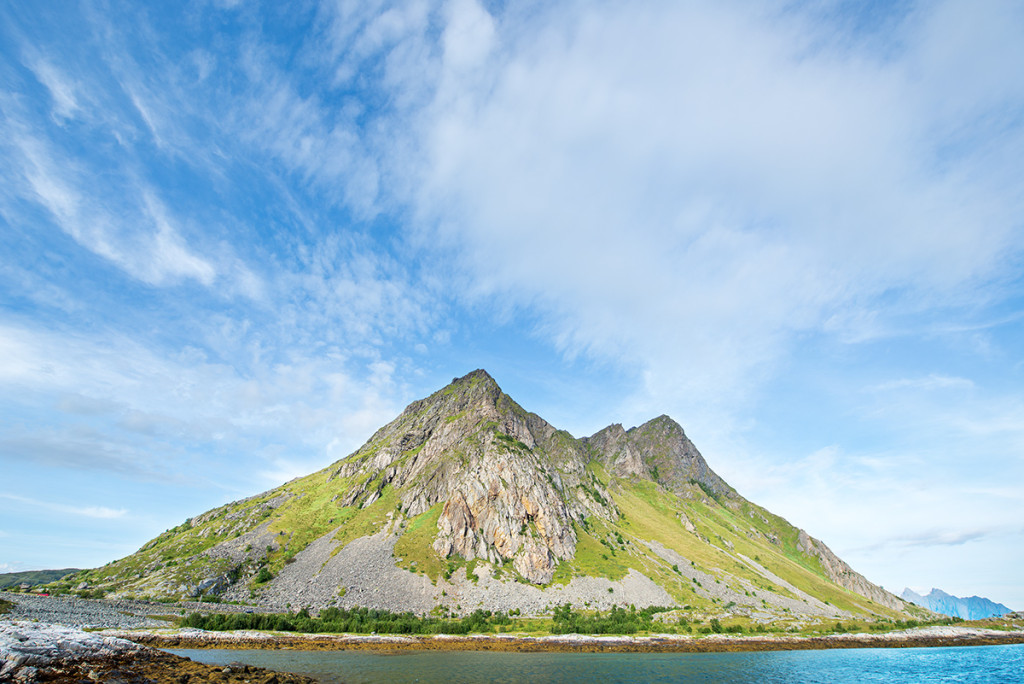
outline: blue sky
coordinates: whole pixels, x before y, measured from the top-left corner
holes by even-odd
[[[667,413],[680,422],[714,468],[744,495],[818,536],[869,578],[891,589],[935,587],[1024,607],[1024,150],[1024,8],[1017,2],[631,2],[220,2],[5,3],[0,16],[0,570],[103,565],[192,515],[317,469],[351,452],[407,404],[472,369],[485,367],[518,402],[578,436]]]

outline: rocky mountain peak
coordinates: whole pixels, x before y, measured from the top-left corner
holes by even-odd
[[[484,369],[477,369],[459,378],[453,378],[450,384],[441,390],[440,393],[459,397],[470,403],[496,404],[499,400],[503,393],[495,380]]]
[[[672,437],[679,439],[686,439],[685,431],[679,423],[666,414],[663,414],[648,421],[640,426],[636,427],[630,429],[629,433],[658,431],[667,438]]]
[[[540,606],[546,601],[559,602],[566,582],[577,599],[596,605],[661,605],[744,606],[753,613],[773,609],[777,615],[806,611],[836,616],[877,611],[877,605],[900,612],[904,604],[852,571],[821,542],[739,496],[708,465],[677,422],[665,414],[626,430],[619,422],[580,440],[517,405],[485,370],[475,370],[409,406],[349,456],[320,471],[256,496],[214,509],[160,535],[130,557],[89,574],[88,580],[122,591],[144,590],[148,596],[221,594],[233,600],[255,598],[281,606],[301,600],[320,605],[383,605],[429,611],[435,601],[454,608]],[[873,601],[873,606],[835,593],[837,585]],[[385,600],[382,588],[402,597]],[[845,600],[842,610],[829,601]]]

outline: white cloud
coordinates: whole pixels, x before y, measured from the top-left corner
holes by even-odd
[[[76,84],[52,64],[44,59],[34,59],[30,67],[38,80],[47,88],[54,102],[54,113],[58,118],[65,119],[72,118],[80,108]]]
[[[7,129],[16,136],[12,141],[21,159],[21,173],[32,198],[51,213],[57,225],[83,247],[115,264],[133,277],[153,285],[166,285],[192,278],[209,287],[217,275],[213,265],[189,249],[153,190],[144,186],[131,188],[116,199],[107,197],[107,192],[97,188],[86,189],[87,175],[75,160],[61,157],[55,148],[24,130]],[[112,199],[122,206],[111,212],[107,203]],[[138,205],[133,206],[132,191],[138,191]]]
[[[462,72],[480,66],[492,50],[495,39],[495,29],[493,17],[474,0],[452,0],[447,7],[447,24],[442,35],[442,42],[444,54],[444,63],[447,68],[457,72]]]
[[[380,179],[376,161],[367,149],[356,122],[357,110],[327,107],[315,96],[303,96],[289,79],[264,52],[264,46],[253,42],[243,53],[242,63],[249,80],[249,92],[229,109],[229,125],[252,147],[263,150],[284,165],[288,170],[322,191],[335,201],[343,201],[365,219],[376,215]]]
[[[0,451],[3,459],[25,459],[47,468],[101,471],[122,477],[179,484],[186,478],[199,478],[208,485],[229,480],[232,488],[264,485],[253,481],[263,460],[279,471],[287,460],[310,471],[350,453],[377,428],[398,414],[407,389],[395,379],[395,365],[370,358],[350,358],[321,349],[304,356],[301,345],[289,349],[289,361],[244,357],[251,340],[246,334],[220,342],[219,354],[238,360],[238,367],[207,360],[204,354],[186,349],[176,355],[158,353],[134,340],[108,334],[101,337],[72,336],[0,325],[0,386],[7,398],[18,397],[20,406],[46,406],[45,418],[6,431]],[[253,469],[240,474],[234,464],[241,454],[256,459]]]
[[[76,506],[52,502],[47,502],[8,493],[0,493],[0,498],[18,503],[56,512],[97,519],[114,519],[121,518],[128,514],[128,509],[113,509],[102,506]]]
[[[798,334],[843,320],[846,340],[862,339],[856,317],[885,294],[884,319],[903,311],[965,302],[1006,267],[1005,253],[1020,253],[1020,194],[1001,191],[1019,177],[1019,166],[985,166],[987,146],[1020,142],[1019,125],[970,146],[949,150],[951,124],[967,125],[998,102],[1020,104],[1019,75],[1001,69],[1002,79],[987,79],[970,112],[934,112],[929,103],[956,95],[939,77],[946,62],[929,52],[943,34],[910,23],[897,29],[905,51],[883,60],[846,43],[831,45],[830,28],[793,13],[745,14],[731,4],[670,6],[634,3],[627,9],[600,5],[575,14],[551,9],[531,31],[518,27],[480,40],[474,61],[494,42],[503,46],[484,72],[443,86],[423,123],[429,167],[417,200],[427,225],[435,226],[445,247],[461,252],[469,297],[502,299],[546,311],[542,331],[569,354],[585,352],[646,368],[646,388],[629,405],[675,406],[690,416],[713,408],[732,413],[792,349]],[[447,29],[462,37],[481,21],[461,22],[455,13]],[[1004,55],[1009,33],[1001,30],[989,51]]]
[[[975,388],[975,383],[965,378],[951,377],[932,374],[923,378],[908,378],[890,381],[881,384],[869,389],[873,391],[887,391],[909,389],[916,389],[928,391],[935,390],[952,389],[969,390]]]
[[[172,226],[166,209],[150,190],[144,193],[144,204],[147,214],[157,229],[153,238],[150,281],[159,283],[171,278],[194,278],[209,288],[217,274],[213,266],[208,262],[189,251],[179,234]]]

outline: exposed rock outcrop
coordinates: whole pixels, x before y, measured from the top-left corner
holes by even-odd
[[[614,424],[583,440],[588,445],[596,451],[600,460],[610,472],[623,477],[631,476],[652,479],[675,491],[681,491],[686,484],[699,483],[714,495],[725,497],[737,497],[736,492],[710,468],[698,450],[686,436],[681,426],[665,414],[627,431],[619,424]]]

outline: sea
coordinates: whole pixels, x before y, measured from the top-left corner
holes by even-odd
[[[328,651],[168,649],[172,652],[206,664],[225,665],[237,662],[284,672],[307,674],[326,684],[344,683],[411,682],[458,684],[535,682],[539,683],[696,682],[781,683],[947,682],[981,682],[1004,683],[1024,682],[1024,644],[1016,645],[926,648],[851,649],[734,653],[632,653],[614,654],[592,653],[526,653],[483,651]]]

